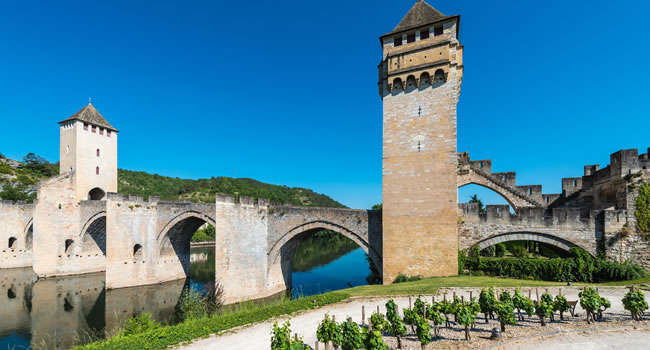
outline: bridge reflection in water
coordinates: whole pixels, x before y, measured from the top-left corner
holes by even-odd
[[[182,291],[189,284],[194,290],[200,290],[215,279],[215,265],[214,248],[192,248],[190,260],[192,262],[189,280],[178,280],[155,285],[105,290],[105,273],[99,273],[38,280],[31,268],[0,269],[0,348],[19,349],[32,346],[63,349],[115,334],[125,320],[144,312],[149,312],[156,321],[166,324],[173,322],[177,303]],[[294,258],[296,266],[293,295],[308,295],[365,283],[368,270],[365,252],[352,242],[335,244],[332,240],[306,242]],[[281,301],[286,293],[280,293],[264,300],[264,304]],[[302,254],[306,251],[317,250],[322,254]]]

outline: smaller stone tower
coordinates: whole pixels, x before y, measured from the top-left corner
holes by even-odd
[[[105,198],[107,192],[117,192],[117,131],[97,110],[90,102],[86,106],[70,117],[60,123],[60,174],[70,173],[75,175],[76,201],[85,200],[100,200]]]

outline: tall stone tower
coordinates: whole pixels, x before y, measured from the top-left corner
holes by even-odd
[[[102,200],[108,192],[117,192],[117,131],[97,110],[90,102],[86,106],[70,117],[60,123],[60,173],[74,173],[76,200]]]
[[[457,275],[458,236],[457,231],[457,107],[463,71],[462,58],[463,49],[458,40],[460,16],[445,16],[424,1],[418,0],[394,30],[382,36],[383,58],[379,67],[379,90],[383,104],[383,283],[391,283],[398,274],[430,276]]]

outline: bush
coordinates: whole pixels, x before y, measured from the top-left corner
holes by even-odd
[[[288,321],[285,322],[282,327],[278,327],[277,320],[274,324],[273,329],[271,333],[272,336],[271,341],[271,350],[302,350],[310,348],[305,346],[301,338],[292,338],[291,335],[290,322]]]
[[[500,258],[504,256],[506,251],[506,247],[505,244],[501,243],[497,243],[495,247],[495,256]]]
[[[396,278],[393,283],[398,283],[409,282],[418,281],[422,279],[422,277],[421,275],[413,276],[409,276],[402,273],[400,273]]]
[[[633,290],[627,293],[622,300],[625,309],[630,311],[632,318],[637,321],[641,321],[643,316],[643,312],[648,309],[648,304],[642,291],[637,289],[636,291]]]
[[[136,317],[129,319],[125,324],[121,333],[121,335],[126,336],[137,334],[152,330],[161,326],[152,319],[151,313],[147,313],[143,313]]]
[[[458,251],[458,275],[463,275],[465,270],[465,263],[467,258],[466,254],[466,250],[463,249]]]
[[[648,272],[641,267],[630,262],[621,263],[609,261],[601,258],[595,258],[585,251],[579,248],[571,248],[571,258],[539,259],[521,258],[485,258],[481,260],[480,270],[491,276],[506,276],[514,278],[542,280],[562,282],[596,282],[630,280],[639,279],[647,276]]]
[[[489,246],[481,250],[481,256],[488,257],[494,257],[496,249],[494,245],[490,246]]]
[[[191,288],[186,287],[182,292],[175,310],[175,317],[177,322],[182,322],[188,320],[200,319],[208,316],[209,310],[206,296],[202,293],[196,291]]]

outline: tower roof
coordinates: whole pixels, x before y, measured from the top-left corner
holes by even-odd
[[[105,128],[117,132],[118,130],[113,127],[95,108],[91,103],[87,105],[70,117],[63,121],[59,122],[59,124],[73,120],[77,120]]]
[[[408,30],[413,29],[449,18],[455,17],[457,16],[447,16],[443,14],[424,1],[422,0],[417,0],[413,6],[396,27],[390,32],[385,34],[385,36]]]

